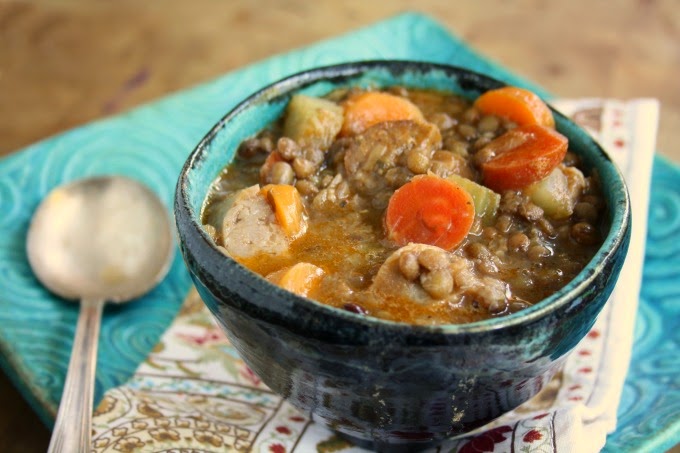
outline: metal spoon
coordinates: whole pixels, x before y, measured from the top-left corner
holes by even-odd
[[[156,195],[142,184],[122,176],[89,178],[57,188],[46,197],[35,212],[28,232],[27,249],[30,264],[38,279],[51,291],[67,299],[80,299],[81,306],[64,389],[48,452],[86,452],[90,450],[92,409],[96,358],[102,309],[105,301],[121,303],[142,295],[156,285],[165,275],[170,265],[173,249],[173,235],[167,211]]]

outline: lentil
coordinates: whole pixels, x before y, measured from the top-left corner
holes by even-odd
[[[300,148],[297,143],[293,140],[287,137],[281,137],[277,142],[277,150],[285,160],[292,160],[300,154]]]
[[[445,268],[448,264],[448,260],[446,252],[440,249],[425,249],[418,257],[418,263],[428,270],[431,271]]]
[[[271,177],[271,182],[274,184],[293,184],[295,178],[295,174],[291,166],[286,162],[277,162],[272,166]]]
[[[485,116],[479,121],[478,126],[479,131],[483,133],[490,132],[495,132],[499,128],[500,124],[499,120],[496,116],[490,115]]]
[[[449,294],[450,294],[453,288],[453,279],[451,273],[450,273],[443,269],[436,269],[429,272],[423,273],[420,276],[420,283],[425,291],[429,293],[432,298],[439,299],[443,299]]]
[[[420,274],[420,266],[418,261],[418,257],[412,253],[403,253],[399,258],[399,268],[401,272],[407,280],[412,281],[416,280]]]
[[[595,228],[591,224],[584,222],[580,222],[573,225],[571,229],[571,235],[574,240],[580,244],[585,245],[594,245],[600,242],[599,234]]]
[[[529,249],[530,242],[529,238],[523,233],[514,233],[508,240],[508,248],[513,251],[520,252],[525,252]]]

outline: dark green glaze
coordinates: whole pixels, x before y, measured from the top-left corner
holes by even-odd
[[[601,177],[609,211],[608,234],[601,249],[577,278],[553,296],[512,316],[463,325],[414,326],[370,318],[316,303],[280,289],[220,253],[199,224],[200,209],[210,183],[216,178],[220,169],[231,161],[239,141],[259,130],[281,113],[292,92],[302,89],[307,93],[322,94],[336,86],[349,84],[402,85],[452,90],[472,98],[503,83],[464,69],[425,63],[378,61],[326,67],[300,73],[276,83],[250,96],[222,119],[197,146],[183,168],[177,186],[175,209],[181,251],[201,296],[247,364],[275,391],[335,430],[378,447],[420,447],[480,427],[534,396],[561,366],[566,355],[589,331],[613,288],[627,251],[630,235],[630,203],[623,178],[607,155],[584,131],[556,111],[557,129],[570,138],[570,145]]]

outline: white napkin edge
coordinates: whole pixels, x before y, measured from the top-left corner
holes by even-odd
[[[628,187],[631,204],[632,231],[628,254],[621,271],[617,285],[610,299],[617,304],[610,307],[610,325],[619,327],[608,332],[605,347],[609,351],[617,350],[617,357],[605,354],[599,372],[603,374],[599,377],[593,392],[592,404],[583,404],[572,416],[580,416],[582,431],[572,437],[577,442],[570,447],[572,452],[600,451],[606,443],[606,435],[616,431],[618,409],[632,353],[636,312],[638,307],[644,261],[652,169],[659,118],[659,100],[651,98],[640,98],[621,102],[632,106],[633,116],[628,118],[627,129],[631,131],[629,136],[632,140],[629,146],[634,150],[629,163],[617,162],[622,171],[629,169],[624,176]],[[602,146],[607,150],[611,149],[616,138],[603,134],[599,139]],[[611,99],[592,100],[604,103]],[[559,110],[560,100],[554,102]],[[615,161],[617,154],[610,152]],[[571,428],[580,426],[572,422]]]

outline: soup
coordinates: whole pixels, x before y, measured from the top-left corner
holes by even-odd
[[[535,94],[513,86],[491,91],[472,102],[451,93],[395,87],[379,90],[352,88],[336,90],[322,98],[294,94],[280,120],[241,144],[233,162],[225,168],[210,188],[202,213],[204,227],[224,253],[277,285],[313,300],[362,315],[415,324],[466,323],[510,314],[536,303],[563,287],[586,265],[602,242],[601,222],[606,211],[596,175],[587,173],[576,154],[569,151],[567,139],[555,130],[551,111]]]

